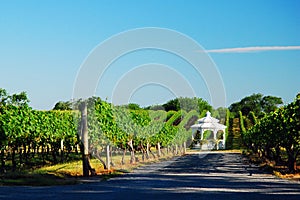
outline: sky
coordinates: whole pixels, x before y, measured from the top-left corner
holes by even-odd
[[[176,32],[197,43],[207,55],[217,73],[206,74],[195,70],[188,61],[171,52],[158,49],[139,49],[117,57],[106,69],[104,74],[100,74],[93,94],[116,104],[132,102],[144,106],[163,103],[178,96],[196,96],[205,99],[215,107],[222,106],[222,103],[216,103],[218,96],[213,93],[224,93],[224,105],[228,106],[246,96],[256,93],[281,97],[285,103],[291,102],[300,91],[300,2],[293,0],[253,0],[249,1],[231,0],[151,0],[147,1],[129,0],[45,0],[41,1],[37,0],[0,0],[0,88],[4,88],[11,94],[26,91],[30,101],[30,105],[35,109],[45,110],[52,109],[57,101],[67,101],[74,98],[74,88],[85,62],[90,59],[91,55],[106,41],[114,40],[117,35],[149,27]],[[104,50],[112,54],[118,50],[115,46],[108,46]],[[119,48],[126,47],[128,41],[124,40],[116,44]],[[185,46],[174,38],[170,46]],[[101,63],[105,57],[101,53],[98,64],[99,68],[103,67]],[[129,86],[129,81],[136,80],[135,85]],[[222,87],[211,84],[221,82]],[[166,36],[161,43],[169,40]],[[191,52],[196,53],[195,49],[191,48]],[[89,71],[90,75],[98,73]]]

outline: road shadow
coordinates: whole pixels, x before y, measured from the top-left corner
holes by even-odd
[[[266,200],[271,199],[299,199],[300,195],[300,184],[277,178],[269,174],[264,173],[256,166],[250,166],[244,162],[244,158],[240,154],[234,153],[215,153],[211,152],[204,156],[200,156],[196,154],[183,156],[175,159],[142,167],[131,173],[102,182],[96,182],[74,186],[48,187],[39,188],[33,187],[20,187],[8,188],[4,194],[2,188],[0,188],[0,198],[7,199],[83,199],[148,199],[231,199],[262,199]]]

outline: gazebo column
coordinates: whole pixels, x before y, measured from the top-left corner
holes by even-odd
[[[224,128],[223,131],[223,149],[226,149],[225,143],[226,141],[226,133]]]
[[[194,140],[194,136],[195,132],[196,129],[192,129],[192,142]]]
[[[217,141],[217,135],[218,129],[214,129],[213,131],[214,137],[214,141]],[[215,143],[217,150],[219,150],[219,146],[218,142]]]

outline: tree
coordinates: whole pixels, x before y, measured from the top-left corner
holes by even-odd
[[[128,109],[133,110],[140,110],[141,109],[139,105],[135,103],[129,103],[128,105]]]
[[[8,98],[8,95],[6,90],[1,88],[0,89],[0,106],[3,105],[5,105]]]
[[[9,97],[10,100],[10,104],[17,106],[24,106],[28,105],[29,101],[30,102],[27,96],[26,92],[22,92],[18,94],[13,94],[13,95]]]
[[[238,117],[238,112],[241,111],[244,116],[247,116],[251,110],[252,111],[254,112],[256,116],[258,116],[260,115],[262,110],[261,105],[261,103],[263,95],[259,93],[257,94],[253,94],[244,98],[239,102],[231,104],[229,108],[231,113],[232,112],[234,112]]]
[[[186,110],[184,111],[189,112],[192,110],[197,110],[200,114],[203,110],[207,110],[211,111],[212,110],[212,106],[208,104],[209,103],[201,98],[193,97],[194,98],[184,97],[181,97],[171,100],[164,104],[163,105],[166,111],[175,110],[173,111]]]
[[[0,88],[0,106],[2,106],[7,104],[17,106],[27,106],[30,101],[27,96],[26,92],[24,92],[24,91],[18,94],[9,95],[5,89]]]
[[[72,110],[72,106],[71,102],[67,101],[66,102],[60,101],[56,103],[53,109],[54,110]]]
[[[259,93],[257,94],[253,94],[249,96],[245,97],[239,102],[238,102],[231,104],[229,108],[230,112],[234,113],[235,117],[238,117],[238,112],[241,111],[243,115],[244,116],[248,116],[248,114],[252,111],[255,115],[256,116],[263,116],[263,113],[269,113],[275,110],[280,105],[283,103],[281,98],[273,96],[263,96],[263,95]]]
[[[156,111],[161,110],[165,110],[163,106],[164,105],[151,105],[153,106],[149,106],[143,109],[148,110],[152,110]]]
[[[185,98],[181,97],[177,100],[179,100],[180,106],[181,109],[186,111],[187,112],[191,111],[192,110],[198,110],[198,99],[196,97],[192,98],[184,97]]]
[[[217,110],[219,114],[220,119],[225,119],[226,118],[227,108],[221,107],[220,106]]]
[[[174,111],[178,111],[180,108],[180,104],[178,98],[171,100],[164,104],[163,105],[164,109],[167,111],[173,110]]]
[[[212,107],[209,103],[201,98],[198,98],[198,107],[199,113],[203,112],[204,110],[208,111],[212,111],[213,108]]]
[[[262,109],[265,113],[269,113],[276,110],[279,105],[283,104],[282,98],[273,96],[265,96],[261,101],[261,105]]]

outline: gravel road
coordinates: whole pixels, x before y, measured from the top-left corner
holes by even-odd
[[[104,181],[92,181],[84,184],[65,186],[37,187],[22,186],[16,187],[0,187],[0,199],[28,200],[43,199],[41,200],[54,199],[86,200],[91,199],[143,199],[152,199],[156,200],[161,199],[227,199],[252,199],[250,200],[261,199],[265,200],[272,199],[300,199],[300,183],[280,179],[272,175],[261,172],[256,166],[249,166],[241,155],[236,153],[212,152],[204,152],[175,158],[171,160],[145,166],[138,168],[134,172]]]

